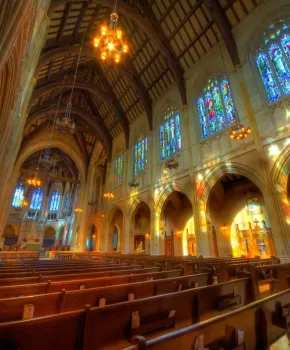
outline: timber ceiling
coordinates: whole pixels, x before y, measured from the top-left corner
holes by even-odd
[[[80,145],[85,157],[89,158],[94,144],[99,139],[110,157],[113,138],[123,131],[128,145],[129,135],[129,126],[142,112],[146,114],[150,128],[152,128],[152,104],[173,85],[177,85],[183,103],[187,104],[185,84],[183,77],[184,71],[191,69],[219,40],[224,40],[234,64],[238,64],[239,60],[234,40],[230,31],[256,8],[262,0],[119,0],[116,7],[120,17],[120,27],[124,30],[131,51],[126,61],[117,65],[100,61],[98,53],[92,47],[93,36],[102,24],[106,23],[115,1],[111,0],[52,0],[49,11],[50,25],[36,72],[37,82],[30,104],[30,111],[25,137],[37,132],[39,128],[51,126],[59,97],[62,90],[59,114],[64,115],[66,105],[70,95],[82,40],[84,39],[74,93],[72,114],[77,124],[77,131],[74,136]]]

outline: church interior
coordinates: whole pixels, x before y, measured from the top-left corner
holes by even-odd
[[[290,0],[0,0],[0,7],[0,243],[0,350],[94,350],[98,349],[143,350],[207,349],[214,350],[289,349],[290,328]]]

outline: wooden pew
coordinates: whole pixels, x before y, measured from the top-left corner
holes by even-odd
[[[159,272],[161,268],[155,267],[157,268],[139,269],[129,269],[125,268],[124,270],[112,271],[97,272],[79,273],[75,273],[60,275],[49,275],[32,277],[16,278],[10,278],[0,279],[0,286],[17,285],[38,283],[52,281],[60,281],[82,279],[90,279],[104,277],[109,277],[125,275],[130,274],[137,274],[135,275],[146,273],[155,272]]]
[[[126,269],[127,270],[133,270],[142,268],[142,266],[140,265],[116,265],[118,266],[110,267],[94,267],[78,268],[56,269],[51,269],[43,270],[41,269],[29,272],[7,272],[1,273],[0,271],[0,279],[22,277],[29,277],[37,275],[43,275],[41,276],[52,275],[58,275],[71,274],[69,273],[75,274],[79,272],[82,273],[84,270],[92,273],[96,272],[113,271],[117,271]]]
[[[110,286],[138,282],[161,279],[180,277],[182,272],[181,270],[172,270],[174,271],[159,272],[155,272],[145,273],[133,275],[126,275],[110,277],[95,278],[89,279],[80,279],[65,281],[59,281],[53,282],[49,281],[44,283],[36,283],[34,284],[20,285],[0,286],[0,298],[5,298],[18,297],[21,295],[27,296],[28,295],[32,295],[48,293],[59,292],[66,288],[66,291],[73,290],[77,290],[81,287],[86,289],[99,287],[106,286]]]
[[[88,313],[88,325],[86,331],[86,337],[84,346],[86,350],[105,349],[121,349],[129,345],[129,340],[131,335],[131,329],[132,313],[138,311],[141,320],[142,328],[142,332],[153,332],[154,337],[168,331],[168,319],[170,315],[174,318],[170,326],[179,329],[221,314],[217,306],[221,298],[227,298],[230,294],[232,298],[234,288],[236,288],[236,293],[241,296],[240,307],[253,301],[250,291],[251,280],[246,278],[215,285],[204,287],[133,301],[110,305],[103,307],[91,308]],[[147,320],[148,324],[144,324],[143,320]],[[175,315],[172,315],[171,311],[175,311]]]
[[[177,349],[190,350],[194,348],[195,342],[198,336],[204,335],[204,342],[205,348],[216,349],[221,347],[231,349],[269,349],[270,346],[289,331],[289,324],[287,320],[289,317],[283,317],[282,308],[289,303],[290,297],[290,289],[287,290],[235,310],[194,325],[152,339],[141,337],[136,337],[135,341],[136,345],[128,347],[124,350],[144,350],[148,349],[157,350],[173,350]],[[233,333],[236,329],[244,330],[244,343],[239,346],[234,340]]]
[[[92,306],[99,306],[100,300],[104,298],[106,305],[123,302],[128,300],[129,294],[134,295],[134,300],[151,297],[155,295],[174,293],[179,290],[179,286],[183,286],[183,290],[191,288],[196,282],[200,285],[207,285],[208,277],[208,273],[199,275],[187,276],[162,280],[150,281],[114,286],[72,291],[65,291],[54,293],[31,296],[4,299],[0,299],[0,322],[7,322],[22,319],[23,311],[25,305],[30,304],[34,304],[34,317],[38,317],[43,316],[82,309],[88,304]]]
[[[10,340],[15,344],[15,349],[28,350],[82,350],[85,322],[85,311],[75,311],[77,312],[66,313],[34,319],[8,323],[0,324],[0,342],[3,346],[5,341]]]

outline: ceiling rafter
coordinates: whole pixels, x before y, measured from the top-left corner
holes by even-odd
[[[223,10],[220,5],[219,1],[213,0],[204,0],[204,1],[207,6],[211,11],[214,19],[221,33],[223,38],[234,66],[239,66],[240,64],[240,59],[239,57],[236,43],[232,34],[232,30],[231,26],[228,21]]]
[[[149,129],[152,130],[153,122],[152,101],[142,81],[138,75],[133,65],[126,64],[121,64],[116,66],[116,70],[130,82],[132,86],[136,91],[139,98],[146,112],[149,126]],[[52,49],[44,53],[41,57],[38,66],[36,70],[35,75],[39,74],[42,68],[58,57],[63,56],[67,57],[69,54],[73,54],[78,53],[80,49],[80,45],[76,45],[72,46],[69,46]],[[82,48],[82,55],[91,58],[96,58],[95,53],[93,49],[86,47]]]
[[[186,90],[184,78],[184,72],[181,66],[179,61],[176,59],[172,49],[169,44],[167,38],[161,28],[158,28],[158,20],[155,28],[153,24],[150,19],[151,13],[149,18],[144,18],[144,16],[139,12],[137,7],[133,7],[124,0],[120,0],[118,3],[118,12],[124,15],[135,22],[152,41],[161,53],[166,61],[172,73],[178,87],[181,98],[183,104],[187,104]],[[64,5],[70,3],[77,3],[77,0],[53,0],[51,4],[48,12],[48,16],[51,17],[53,13],[59,6]],[[115,1],[113,0],[96,0],[94,4],[101,5],[107,7],[113,8]],[[91,0],[83,0],[85,3]]]
[[[110,92],[106,93],[97,89],[97,88],[88,84],[80,82],[76,82],[74,86],[75,90],[82,90],[87,91],[98,97],[106,103],[112,110],[115,114],[119,121],[123,130],[127,144],[129,140],[129,128],[127,119],[123,112],[118,106],[118,101],[116,104],[116,101],[111,99],[108,95],[111,95]],[[32,106],[34,102],[46,93],[52,92],[62,88],[62,86],[66,89],[72,89],[73,85],[73,82],[65,82],[63,85],[63,81],[58,81],[56,82],[47,84],[35,89],[32,95],[29,106],[29,111]]]
[[[87,124],[90,129],[90,132],[94,132],[96,137],[102,142],[107,153],[109,159],[111,158],[112,148],[112,138],[107,128],[97,121],[92,118],[92,115],[85,111],[84,109],[73,107],[71,113],[79,117],[83,121]],[[38,119],[42,119],[51,116],[51,106],[49,106],[44,108],[35,110],[33,113],[28,116],[27,121],[27,125],[35,123]],[[58,113],[65,113],[67,105],[59,106]]]

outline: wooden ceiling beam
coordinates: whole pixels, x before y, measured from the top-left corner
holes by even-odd
[[[183,104],[187,105],[187,100],[185,83],[183,75],[184,73],[180,63],[175,57],[174,53],[169,43],[167,38],[163,32],[158,21],[155,21],[155,26],[151,21],[152,14],[150,14],[149,18],[144,18],[144,15],[138,12],[137,7],[133,7],[124,0],[119,0],[118,5],[118,12],[123,15],[135,22],[151,40],[155,47],[160,51],[172,72],[174,78],[178,87]],[[48,16],[51,17],[54,11],[60,6],[65,4],[78,2],[78,0],[52,0],[48,13]],[[95,3],[102,6],[107,7],[113,8],[116,0],[96,0]],[[89,0],[82,0],[85,1],[91,1]]]
[[[73,115],[77,116],[87,125],[90,130],[90,134],[94,130],[95,135],[102,143],[107,153],[109,159],[111,159],[112,147],[112,137],[109,132],[107,128],[93,118],[93,116],[86,111],[80,108],[73,107],[71,113]],[[33,111],[33,113],[28,116],[26,124],[28,126],[34,123],[39,119],[43,119],[49,117],[51,114],[51,106],[49,106],[44,108]],[[67,105],[62,105],[64,106],[59,106],[58,112],[59,114],[63,113],[64,115]],[[55,112],[53,110],[53,115]]]
[[[152,101],[141,79],[135,70],[133,65],[129,65],[123,64],[114,66],[120,75],[125,77],[136,91],[139,98],[142,104],[147,115],[148,125],[149,123],[149,129],[152,130],[153,124],[153,120]],[[36,76],[40,72],[43,67],[53,60],[63,55],[68,58],[71,54],[79,53],[79,44],[74,46],[70,46],[53,49],[48,51],[41,56],[38,66],[36,70]],[[96,56],[94,50],[85,46],[82,51],[82,56],[88,56],[88,58],[93,59],[87,66],[92,66]],[[51,76],[51,80],[57,80],[60,78],[59,73],[56,73]],[[44,83],[47,83],[47,80],[41,79],[42,80],[36,84],[39,86]],[[87,64],[81,64],[80,67],[85,67]],[[70,71],[68,69],[67,73]]]
[[[57,41],[59,44],[62,40],[65,28],[68,18],[70,12],[71,4],[72,3],[67,3],[65,9],[64,14],[62,18],[61,22],[57,36]]]
[[[220,31],[227,48],[233,64],[235,66],[239,66],[241,62],[239,57],[236,43],[232,34],[232,29],[220,4],[219,1],[213,0],[204,0],[205,3],[212,13],[214,19]]]
[[[118,103],[115,105],[116,101],[111,99],[108,95],[110,95],[110,91],[107,93],[103,93],[105,92],[99,90],[95,87],[85,83],[76,82],[74,86],[75,90],[80,90],[87,91],[103,100],[114,113],[119,121],[123,130],[126,141],[128,146],[129,138],[129,128],[128,123],[126,117],[123,113],[118,107]],[[49,83],[39,88],[35,89],[32,95],[29,106],[29,110],[35,101],[45,94],[62,88],[62,85],[66,91],[66,89],[72,89],[73,85],[73,82],[65,82],[63,85],[63,81],[58,81],[53,83]]]

